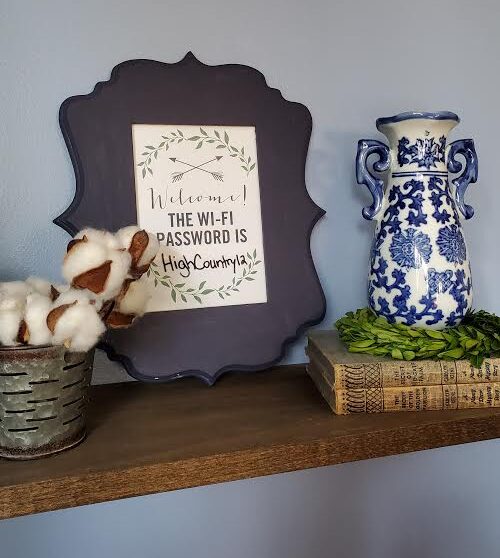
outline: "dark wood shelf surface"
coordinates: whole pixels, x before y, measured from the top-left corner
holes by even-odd
[[[304,366],[284,366],[260,373],[227,375],[211,388],[192,378],[160,386],[131,383],[93,387],[88,438],[83,444],[69,451],[49,458],[26,462],[0,461],[0,518],[4,518],[154,493],[390,455],[500,437],[500,409],[340,416],[333,416],[306,374]]]

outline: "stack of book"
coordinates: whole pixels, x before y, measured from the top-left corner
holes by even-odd
[[[396,411],[412,411],[500,407],[500,358],[486,359],[480,368],[474,368],[467,360],[449,361],[402,361],[362,354],[349,353],[335,330],[314,332],[309,335],[306,351],[310,360],[307,370],[314,383],[335,414],[391,412]]]

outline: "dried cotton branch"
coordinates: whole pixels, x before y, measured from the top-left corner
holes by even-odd
[[[71,351],[86,351],[95,346],[105,330],[105,325],[114,328],[129,327],[136,318],[144,314],[149,296],[146,279],[139,279],[149,268],[159,249],[157,238],[136,226],[123,228],[115,234],[105,231],[88,228],[81,231],[69,242],[62,268],[63,275],[70,285],[54,285],[47,281],[36,277],[30,277],[25,281],[0,282],[0,345],[16,346],[20,343],[37,346],[50,344],[67,346]]]

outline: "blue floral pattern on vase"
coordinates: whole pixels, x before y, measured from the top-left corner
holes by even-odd
[[[449,290],[453,283],[453,271],[447,270],[440,272],[432,268],[430,268],[428,276],[429,294],[434,295],[438,293],[444,293]]]
[[[466,247],[463,235],[456,224],[452,224],[451,226],[447,226],[440,229],[438,235],[437,244],[439,248],[439,253],[446,258],[447,261],[458,264],[462,264],[466,258]]]
[[[445,152],[446,140],[445,136],[441,136],[436,143],[434,137],[417,138],[413,145],[407,137],[402,137],[398,143],[398,163],[400,167],[408,164],[417,163],[418,167],[423,167],[427,168],[436,167],[436,163],[444,162],[445,158]]]
[[[383,203],[373,217],[377,222],[372,248],[368,289],[369,306],[377,313],[390,321],[439,329],[458,324],[472,304],[472,282],[466,247],[460,220],[459,207],[454,193],[449,184],[445,156],[447,132],[457,123],[446,113],[433,113],[421,119],[421,126],[416,126],[415,119],[420,117],[419,113],[410,113],[411,116],[399,115],[393,119],[385,119],[379,129],[392,139],[386,155],[380,147],[380,156],[387,160],[389,153],[395,153],[386,187],[379,194]],[[366,159],[360,158],[358,152],[358,166],[366,165]],[[365,176],[368,171],[364,166],[358,176]]]
[[[420,268],[423,262],[428,262],[432,251],[429,236],[412,228],[408,228],[406,232],[402,231],[394,235],[389,249],[392,259],[400,266],[406,268]]]

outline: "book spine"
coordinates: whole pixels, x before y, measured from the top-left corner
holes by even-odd
[[[389,387],[398,387],[423,385],[457,384],[456,362],[440,361],[406,361],[390,360],[368,363],[333,363],[312,344],[309,344],[307,351],[311,361],[320,368],[323,375],[335,389],[363,389]]]
[[[398,411],[419,411],[453,409],[457,409],[457,385],[435,385],[431,386],[418,386],[339,390],[335,391],[335,413],[340,414],[393,412]]]
[[[500,407],[500,383],[476,383],[474,384],[466,384],[380,388],[373,388],[361,390],[336,390],[335,395],[336,414],[369,413],[404,411],[418,411]]]
[[[388,360],[370,363],[355,363],[351,364],[331,362],[311,341],[306,349],[311,361],[322,369],[322,373],[336,389],[364,389],[386,387],[397,387],[427,385],[449,385],[471,383],[500,382],[500,358],[485,359],[480,368],[475,368],[466,360],[452,361],[433,361],[429,360],[417,361],[410,361]]]
[[[500,382],[500,358],[490,358],[484,360],[480,368],[476,368],[470,364],[470,362],[463,360],[455,361],[457,381],[457,383],[482,383],[491,382],[493,383]]]
[[[315,366],[310,364],[306,369],[319,390],[334,412],[338,414],[373,413],[403,411],[448,410],[456,409],[500,407],[500,383],[478,383],[446,385],[417,386],[358,389],[333,389]]]

